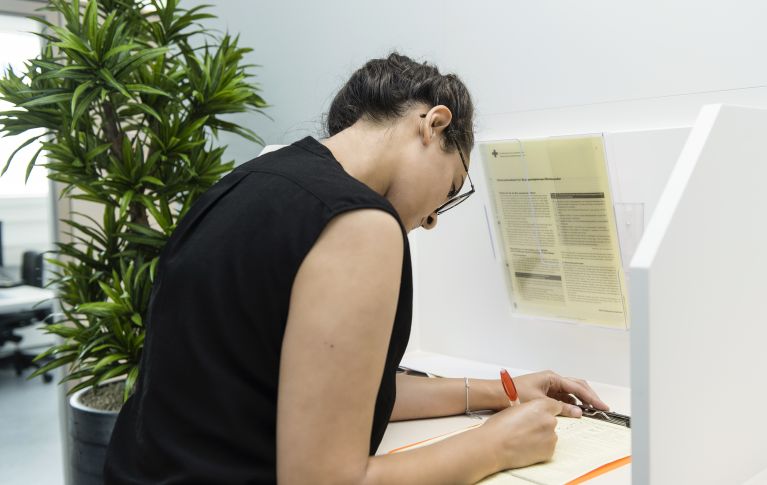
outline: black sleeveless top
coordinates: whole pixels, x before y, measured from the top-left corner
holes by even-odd
[[[395,398],[395,373],[408,341],[412,312],[412,279],[407,234],[397,213],[386,199],[346,173],[328,149],[310,136],[292,145],[241,165],[206,192],[185,216],[163,250],[149,306],[146,339],[136,391],[120,412],[107,454],[105,477],[106,484],[193,483],[239,484],[275,483],[276,479],[276,411],[281,347],[287,320],[291,288],[299,266],[329,221],[344,212],[366,208],[380,209],[393,215],[403,228],[404,253],[399,300],[380,387],[377,395],[369,454],[373,454],[380,443],[392,411]]]

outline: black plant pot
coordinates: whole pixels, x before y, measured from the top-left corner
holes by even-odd
[[[82,404],[79,399],[81,395],[90,389],[83,389],[72,395],[69,400],[69,476],[71,485],[103,485],[103,469],[108,444],[118,415],[118,411],[104,411],[88,407]]]

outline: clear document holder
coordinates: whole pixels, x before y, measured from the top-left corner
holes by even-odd
[[[481,143],[480,152],[484,165],[492,208],[491,219],[499,249],[513,314],[547,319],[625,329],[628,325],[628,306],[624,273],[643,232],[643,204],[613,204],[602,137],[598,135],[586,135],[581,137],[560,137],[521,141],[517,139]],[[584,174],[568,164],[568,152],[575,149],[574,159],[583,160]],[[532,168],[528,156],[544,161]]]
[[[642,237],[644,230],[644,203],[614,203],[617,230],[621,255],[622,264],[627,276],[630,262]]]

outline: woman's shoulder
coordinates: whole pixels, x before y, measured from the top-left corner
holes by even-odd
[[[307,193],[324,206],[329,217],[357,209],[379,209],[389,213],[400,223],[399,216],[387,199],[347,173],[326,147],[310,136],[294,143],[256,158],[238,167],[236,171],[250,172],[252,176],[249,185],[256,186],[260,184],[275,184],[274,178],[281,179],[296,190]]]

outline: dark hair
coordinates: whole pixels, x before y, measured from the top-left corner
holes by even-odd
[[[452,120],[445,132],[444,150],[453,151],[455,143],[466,153],[470,152],[474,143],[473,122],[474,108],[469,92],[461,80],[454,74],[441,74],[436,66],[426,63],[419,63],[403,55],[392,53],[386,58],[370,60],[362,67],[356,71],[336,95],[326,117],[327,131],[330,137],[350,126],[363,117],[376,121],[381,121],[401,117],[414,103],[421,102],[433,107],[440,104],[447,106],[452,113]]]

